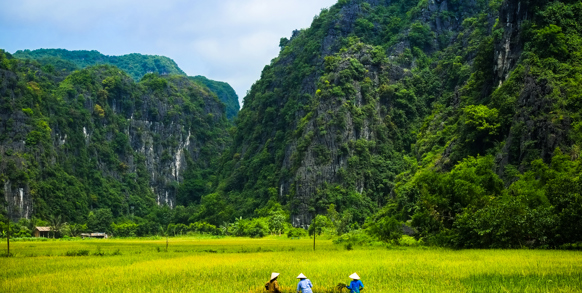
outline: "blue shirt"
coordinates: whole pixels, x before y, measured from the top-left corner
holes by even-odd
[[[303,279],[298,283],[297,290],[298,293],[300,292],[305,293],[312,293],[312,291],[311,289],[313,286],[310,280],[308,279]]]
[[[363,290],[364,286],[363,283],[359,280],[353,280],[347,288],[348,289],[350,289],[350,292],[353,293],[360,293],[360,286]]]

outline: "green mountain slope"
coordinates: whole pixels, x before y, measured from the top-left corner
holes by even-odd
[[[208,89],[180,75],[146,74],[138,84],[128,75],[112,65],[98,65],[75,71],[57,70],[58,65],[40,63],[35,60],[12,59],[2,52],[0,56],[0,184],[0,197],[11,209],[11,215],[16,218],[28,218],[35,217],[47,220],[54,216],[62,216],[63,221],[86,224],[94,214],[110,213],[111,217],[122,221],[131,214],[137,222],[152,223],[142,227],[156,232],[160,224],[167,225],[161,206],[174,207],[196,201],[207,192],[208,185],[197,183],[211,181],[221,152],[231,141],[227,131],[232,125],[226,120],[224,105]]]
[[[203,76],[197,76],[189,78],[194,81],[195,81],[204,85],[217,95],[220,100],[226,104],[226,114],[228,119],[233,120],[237,115],[240,109],[240,105],[238,100],[238,96],[232,87],[228,83],[211,80]]]
[[[79,70],[76,63],[58,58],[36,60],[17,60],[0,53],[0,149],[0,195],[12,209],[13,217],[64,215],[67,221],[92,224],[94,218],[113,218],[132,227],[134,232],[143,236],[168,223],[190,224],[197,231],[232,232],[236,235],[264,236],[270,224],[279,225],[288,213],[294,227],[318,227],[344,236],[340,240],[355,243],[368,235],[384,241],[398,241],[404,225],[427,244],[466,248],[516,248],[520,247],[577,248],[582,241],[582,119],[580,86],[582,77],[582,3],[578,1],[520,0],[342,0],[316,17],[310,27],[280,40],[281,52],[262,73],[245,98],[234,128],[226,119],[225,107],[210,90],[232,99],[232,91],[223,85],[199,77],[147,74],[138,83],[115,67],[104,64]]]
[[[315,18],[310,28],[295,32],[290,40],[281,39],[282,52],[264,70],[259,81],[253,85],[239,114],[233,145],[224,156],[216,192],[209,196],[208,203],[230,206],[234,216],[257,215],[275,202],[288,207],[294,226],[307,226],[317,214],[332,217],[340,233],[365,225],[370,233],[384,239],[391,236],[398,222],[409,222],[426,242],[463,247],[557,246],[582,240],[582,234],[573,227],[582,224],[582,211],[579,180],[580,170],[579,106],[577,101],[580,37],[579,22],[582,12],[579,1],[446,1],[408,1],[342,0]]]
[[[40,49],[36,50],[24,50],[16,51],[13,56],[20,59],[37,59],[41,64],[49,62],[53,63],[56,57],[74,63],[79,69],[99,64],[106,64],[115,65],[126,72],[137,82],[148,73],[157,73],[161,75],[173,74],[186,75],[173,60],[167,57],[154,55],[131,54],[120,56],[110,56],[104,55],[95,50],[91,51],[70,51],[63,49]]]
[[[149,73],[156,73],[162,75],[186,75],[173,60],[167,57],[154,55],[130,54],[119,56],[112,56],[104,55],[97,51],[71,51],[63,49],[40,49],[36,50],[19,50],[12,55],[19,59],[34,59],[43,64],[50,64],[59,68],[70,70],[81,69],[90,66],[102,64],[106,64],[113,65],[125,71],[133,78],[135,82],[139,82],[143,76]],[[216,94],[221,101],[226,104],[227,116],[231,121],[236,115],[240,108],[237,95],[232,87],[227,83],[210,80],[202,76],[198,76],[191,79],[209,88],[212,92]]]

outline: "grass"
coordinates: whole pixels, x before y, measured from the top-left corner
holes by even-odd
[[[303,272],[315,285],[314,292],[333,292],[338,283],[348,283],[350,274],[357,271],[366,287],[365,292],[582,292],[582,253],[577,251],[513,250],[467,250],[457,251],[441,249],[411,248],[388,249],[382,248],[363,249],[359,247],[349,251],[326,240],[318,241],[317,251],[312,251],[312,239],[290,240],[284,238],[270,237],[263,239],[227,238],[220,239],[185,237],[170,239],[169,250],[165,253],[165,239],[155,240],[125,239],[32,242],[13,242],[11,248],[14,258],[0,258],[0,292],[250,292],[263,292],[262,287],[272,271],[282,273],[278,280],[286,292],[295,292],[296,276]]]

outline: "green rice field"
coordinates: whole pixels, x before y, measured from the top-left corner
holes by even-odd
[[[166,239],[127,239],[15,242],[11,243],[12,258],[0,258],[0,292],[263,292],[262,288],[272,272],[280,272],[279,282],[286,292],[295,292],[296,276],[302,272],[314,283],[314,292],[340,292],[334,287],[339,283],[348,283],[350,274],[357,271],[366,287],[363,292],[582,292],[582,252],[572,251],[526,250],[450,250],[418,247],[392,248],[356,248],[349,251],[342,246],[332,244],[330,240],[318,240],[316,252],[310,239],[292,240],[272,236],[262,239],[228,238],[217,239],[198,237],[170,238],[167,253],[165,249]]]

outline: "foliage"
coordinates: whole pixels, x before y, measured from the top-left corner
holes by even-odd
[[[333,227],[333,224],[326,216],[322,215],[317,215],[312,221],[309,227],[308,231],[309,235],[320,235],[325,231],[330,228]]]
[[[301,228],[291,228],[287,233],[287,237],[292,238],[308,237],[308,234],[306,230]]]
[[[190,77],[190,79],[207,87],[212,92],[216,94],[220,101],[222,101],[226,106],[226,115],[229,120],[233,120],[237,115],[240,109],[239,100],[238,96],[232,87],[228,83],[211,80],[203,76],[196,76],[194,77]]]
[[[434,34],[430,28],[427,24],[421,24],[420,22],[416,22],[411,25],[410,33],[409,31],[408,37],[412,46],[414,47],[425,48],[431,45],[432,41],[434,38]]]
[[[145,74],[153,72],[163,75],[173,74],[186,75],[177,65],[173,60],[166,57],[154,55],[144,55],[135,53],[121,56],[110,56],[104,55],[95,50],[91,51],[70,51],[62,49],[39,49],[37,50],[21,50],[14,53],[13,56],[19,59],[33,59],[37,60],[42,64],[52,64],[61,60],[72,63],[77,67],[73,69],[79,69],[100,64],[106,64],[113,65],[127,72],[135,81],[139,81]]]
[[[87,218],[88,222],[88,228],[94,231],[104,233],[112,231],[110,228],[113,223],[114,217],[113,219],[113,214],[110,209],[101,208],[95,211],[90,212]]]
[[[85,232],[89,229],[88,228],[87,224],[77,224],[74,223],[70,224],[65,224],[63,230],[64,230],[64,234],[71,237],[76,237],[80,236],[80,234]]]
[[[549,182],[538,183],[536,192],[527,188],[528,171],[541,156],[543,165],[550,162],[547,136],[557,138],[554,145],[570,150],[572,160],[579,158],[581,140],[578,109],[577,96],[577,58],[573,52],[581,45],[577,23],[580,5],[557,1],[538,1],[524,12],[536,16],[521,29],[524,52],[514,71],[500,82],[496,67],[496,51],[509,37],[496,19],[502,1],[455,2],[437,13],[428,1],[395,1],[373,4],[357,1],[340,1],[315,18],[310,28],[295,32],[292,37],[281,41],[281,53],[264,70],[245,98],[245,104],[236,121],[233,145],[224,156],[216,184],[221,200],[239,217],[261,209],[274,197],[294,215],[326,216],[338,236],[365,226],[367,233],[388,242],[399,239],[403,223],[409,221],[418,232],[416,237],[432,244],[466,247],[515,247],[519,246],[556,247],[564,243],[564,235],[549,227],[563,222],[550,199],[539,193]],[[547,94],[530,107],[520,98],[530,75],[539,85],[550,84],[539,91]],[[437,28],[454,20],[461,25],[446,32]],[[549,131],[535,133],[535,137],[523,129],[537,125]],[[577,201],[576,191],[558,197]],[[514,217],[500,217],[504,212],[519,213]],[[575,222],[574,211],[563,213]],[[576,242],[576,233],[570,233],[570,241]],[[567,132],[575,142],[564,138]],[[578,172],[571,168],[563,174]],[[550,39],[552,45],[541,48]]]
[[[279,212],[272,212],[268,220],[269,229],[271,233],[274,233],[279,235],[280,236],[285,227],[286,218],[285,214],[281,211],[277,211]]]
[[[24,198],[32,204],[32,216],[44,219],[60,218],[71,230],[63,229],[64,235],[79,235],[78,226],[86,225],[89,232],[112,232],[111,223],[116,222],[119,226],[131,215],[137,226],[121,234],[145,236],[158,233],[158,227],[162,222],[169,223],[163,208],[158,209],[152,185],[177,192],[177,202],[186,205],[199,202],[208,189],[220,151],[229,141],[228,130],[230,123],[222,113],[225,108],[206,87],[181,76],[149,74],[136,84],[127,74],[112,66],[101,65],[74,71],[64,68],[53,58],[39,62],[28,59],[9,59],[2,52],[2,75],[10,76],[1,87],[0,108],[0,144],[6,148],[0,159],[0,173],[0,184],[10,183],[12,191],[25,190],[33,199]],[[183,152],[185,159],[185,172],[170,182],[151,172],[154,162],[144,156],[146,147],[152,149],[152,156],[175,158],[177,151]],[[205,141],[203,145],[185,151],[177,144],[176,133],[195,142]],[[166,140],[153,130],[169,128],[163,125],[180,125],[185,129],[178,129]],[[27,211],[18,209],[13,210],[13,215],[23,215]],[[187,226],[189,216],[177,219]],[[148,123],[160,125],[149,130]],[[172,167],[165,161],[167,170]]]
[[[371,223],[368,228],[369,234],[376,237],[381,240],[387,242],[398,241],[402,236],[402,225],[396,218],[392,217],[383,217],[377,222]]]
[[[484,105],[471,105],[464,108],[463,110],[466,117],[465,120],[465,124],[470,127],[475,131],[481,133],[485,135],[495,135],[500,125],[499,123],[496,123],[498,119],[498,113],[497,109],[490,109]],[[477,140],[473,137],[473,141]]]
[[[582,93],[579,86],[582,81],[582,3],[574,1],[498,1],[449,1],[447,6],[427,1],[367,1],[343,0],[316,16],[310,27],[280,40],[280,53],[264,70],[245,98],[244,107],[234,120],[232,142],[224,135],[229,124],[202,110],[210,99],[198,99],[211,91],[222,91],[234,101],[228,88],[199,77],[190,84],[187,79],[147,74],[136,84],[112,67],[98,66],[70,74],[67,63],[22,61],[0,53],[0,70],[11,72],[2,93],[0,114],[17,113],[22,116],[0,116],[1,142],[26,141],[25,151],[5,151],[0,159],[4,174],[0,181],[17,185],[32,184],[39,216],[59,215],[79,223],[95,221],[95,211],[108,208],[117,224],[102,226],[127,235],[158,234],[160,224],[178,231],[207,231],[214,234],[260,237],[287,230],[290,219],[313,219],[309,232],[335,234],[336,242],[351,246],[364,243],[399,242],[404,222],[413,226],[418,242],[460,248],[577,247],[581,241],[581,203]],[[132,153],[129,140],[124,133],[127,115],[134,108],[145,109],[138,114],[157,123],[185,122],[205,146],[203,163],[190,157],[183,183],[175,184],[179,208],[155,207],[142,158],[137,158],[138,169],[128,173],[125,157]],[[65,130],[70,140],[83,142],[79,120],[95,131],[88,151],[75,152],[79,162],[63,159],[52,167],[49,152],[55,143],[52,132]],[[499,10],[515,6],[518,26],[508,25]],[[137,219],[128,221],[129,200],[138,208]],[[69,144],[59,158],[69,157],[80,144]],[[159,162],[168,165],[174,156],[165,150]],[[286,232],[290,237],[306,231],[294,227]],[[166,112],[159,102],[171,101],[164,105],[181,105]],[[210,156],[228,142],[228,148],[220,155]],[[117,172],[95,172],[104,165]],[[115,112],[113,100],[126,102]],[[18,99],[5,98],[8,88]],[[184,92],[183,84],[189,84],[196,89]],[[143,103],[144,97],[160,97]],[[24,116],[25,126],[17,123]]]

